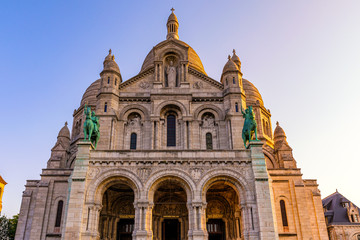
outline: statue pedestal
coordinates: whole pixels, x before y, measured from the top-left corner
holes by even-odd
[[[249,146],[251,151],[251,155],[252,167],[255,180],[255,188],[256,202],[257,208],[253,205],[253,209],[257,209],[257,213],[255,211],[253,220],[259,227],[260,239],[279,239],[277,231],[277,226],[274,206],[272,192],[270,187],[269,178],[266,166],[265,158],[262,147],[263,143],[260,141],[250,141]]]
[[[78,149],[75,161],[74,169],[69,179],[69,190],[68,203],[66,206],[65,226],[63,232],[64,239],[80,239],[81,228],[83,212],[88,210],[84,208],[85,193],[86,185],[86,177],[89,166],[90,154],[94,147],[90,141],[81,141],[77,143]]]

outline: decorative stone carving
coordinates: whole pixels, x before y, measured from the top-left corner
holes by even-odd
[[[139,115],[138,114],[134,114],[129,118],[128,123],[128,125],[133,126],[139,126],[140,124],[141,119]]]
[[[193,88],[197,89],[201,89],[203,86],[202,82],[198,81],[193,84]]]
[[[165,216],[178,216],[183,215],[187,213],[187,209],[185,204],[163,204],[161,205],[156,205],[155,209],[155,213],[158,214]]]
[[[201,175],[202,177],[203,169],[197,168],[192,168],[190,171],[191,176],[196,180],[200,179]]]
[[[203,127],[207,127],[209,128],[214,127],[215,123],[215,120],[213,116],[209,114],[206,114],[203,118],[202,125]]]
[[[135,214],[135,210],[134,207],[133,202],[121,202],[123,203],[119,204],[118,213],[120,215],[133,215]]]
[[[209,201],[207,205],[206,213],[208,217],[216,218],[220,218],[224,217],[226,211],[224,205],[219,202],[220,201],[216,201],[212,200],[214,201]]]
[[[139,85],[140,88],[147,89],[150,87],[150,83],[148,82],[141,82]]]
[[[146,181],[149,177],[151,173],[151,168],[150,168],[142,167],[144,168],[140,168],[137,170],[137,174],[143,182]]]
[[[95,177],[100,171],[98,168],[91,168],[88,173],[87,176],[90,180],[91,179]]]

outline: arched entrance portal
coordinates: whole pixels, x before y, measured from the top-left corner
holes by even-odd
[[[134,192],[128,185],[120,183],[111,186],[104,192],[102,203],[103,206],[100,215],[99,227],[100,239],[132,240],[132,233],[134,229],[134,220],[135,216],[134,201]]]
[[[234,189],[227,181],[222,180],[214,183],[211,186],[207,191],[206,196],[207,205],[206,212],[206,225],[208,233],[208,239],[211,240],[240,239],[241,239],[242,235],[241,210],[239,206],[239,197],[237,193]]]
[[[168,179],[160,183],[154,194],[153,222],[153,240],[186,240],[188,231],[188,212],[186,204],[187,200],[187,196],[185,191],[178,182]]]

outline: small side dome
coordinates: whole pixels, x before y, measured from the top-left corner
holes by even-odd
[[[233,55],[231,59],[234,63],[235,62],[239,69],[240,71],[241,69],[241,63],[240,59],[236,54],[236,52],[234,48],[233,51]]]
[[[261,94],[260,94],[258,90],[251,82],[246,79],[243,78],[242,81],[244,92],[245,90],[246,100],[247,106],[252,106],[257,105],[257,101],[262,106],[264,105]]]
[[[83,106],[86,101],[88,105],[92,105],[92,106],[96,105],[96,101],[97,101],[96,97],[100,89],[100,85],[101,79],[98,79],[89,86],[86,90],[82,97],[81,103],[80,106]]]
[[[274,138],[284,139],[285,138],[286,140],[286,135],[284,130],[283,130],[281,126],[280,128],[279,122],[276,122],[276,126],[277,125],[274,132]]]
[[[104,62],[103,63],[103,71],[114,71],[119,74],[120,74],[120,70],[119,67],[115,61],[115,56],[111,54],[112,52],[110,48],[109,53],[105,58]]]
[[[280,127],[279,122],[276,122],[276,126],[277,125],[274,132],[274,139],[275,149],[276,149],[284,143],[288,145],[286,138],[286,135],[284,130]]]
[[[57,138],[64,137],[70,140],[70,132],[67,126],[68,124],[66,121],[64,127],[60,130]]]
[[[239,71],[239,69],[235,62],[231,60],[230,54],[228,57],[228,60],[223,69],[222,75],[223,74],[230,71]]]

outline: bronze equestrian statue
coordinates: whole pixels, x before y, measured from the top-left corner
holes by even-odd
[[[95,150],[100,137],[99,126],[100,128],[99,119],[97,116],[96,116],[94,111],[91,112],[91,107],[87,106],[87,104],[85,104],[84,110],[84,114],[86,118],[85,122],[84,123],[84,140],[87,141],[91,141],[94,146]]]
[[[247,148],[246,145],[247,142],[251,143],[250,142],[254,134],[255,134],[255,140],[258,141],[257,134],[257,124],[255,118],[255,114],[254,114],[252,106],[249,106],[244,112],[241,106],[241,111],[243,115],[243,118],[245,118],[244,124],[242,132],[242,137],[244,144],[245,148]]]

